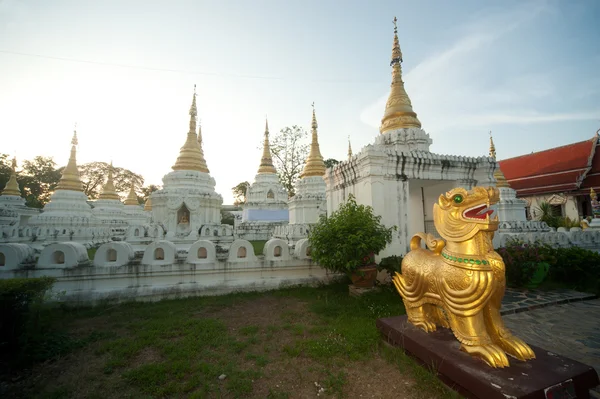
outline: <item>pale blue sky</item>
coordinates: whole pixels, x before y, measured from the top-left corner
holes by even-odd
[[[188,112],[194,83],[198,85],[198,100],[207,163],[225,203],[232,203],[231,187],[243,180],[252,181],[258,167],[265,113],[272,131],[296,124],[309,128],[313,100],[316,107],[323,157],[345,159],[349,134],[355,151],[374,141],[389,89],[393,17],[398,16],[405,85],[423,127],[433,138],[432,152],[474,156],[488,154],[488,131],[492,130],[500,159],[591,138],[600,127],[600,1],[343,1],[339,0],[271,1],[124,1],[0,0],[0,152],[16,153],[20,159],[41,154],[53,156],[59,164],[66,164],[73,124],[78,122],[79,162],[110,161],[144,175],[147,184],[162,184],[161,177],[170,171],[187,132]],[[142,67],[130,68],[14,54],[20,53]]]

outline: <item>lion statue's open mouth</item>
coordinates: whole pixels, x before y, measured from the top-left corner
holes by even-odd
[[[509,365],[507,354],[521,360],[533,359],[535,355],[529,346],[510,332],[505,326],[500,316],[500,308],[505,289],[504,264],[501,257],[493,249],[492,238],[499,225],[493,207],[499,200],[499,191],[494,187],[475,187],[470,190],[456,188],[440,196],[434,207],[434,224],[442,240],[430,234],[418,233],[410,241],[411,250],[403,259],[400,273],[395,274],[393,281],[404,302],[409,321],[427,332],[434,331],[438,326],[451,328],[455,336],[461,344],[461,350],[480,358],[493,367],[505,367]],[[422,239],[426,241],[429,250],[420,247]]]

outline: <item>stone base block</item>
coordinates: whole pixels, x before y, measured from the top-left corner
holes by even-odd
[[[524,362],[509,357],[510,367],[502,369],[493,369],[483,362],[459,350],[459,344],[449,329],[441,328],[432,333],[426,333],[409,323],[406,315],[377,319],[376,325],[384,340],[394,346],[400,347],[423,364],[435,371],[443,382],[467,398],[504,399],[508,398],[525,399],[589,398],[589,390],[600,383],[596,371],[591,367],[568,358],[547,351],[539,347],[531,346],[536,355],[536,359]]]
[[[357,287],[350,283],[349,288],[349,294],[354,297],[358,297],[366,293],[377,291],[379,291],[379,287],[375,286],[370,288],[363,288]]]

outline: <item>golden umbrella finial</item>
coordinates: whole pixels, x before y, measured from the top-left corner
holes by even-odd
[[[103,199],[120,200],[115,188],[113,180],[113,165],[112,160],[108,170],[108,175],[107,180],[103,188],[102,192],[99,196],[99,199]]]
[[[490,141],[489,156],[492,157],[495,161],[496,157],[496,151],[495,146],[493,140],[492,133],[490,130],[489,134],[490,138]]]
[[[180,153],[175,164],[172,168],[174,170],[191,170],[209,173],[201,146],[201,138],[196,133],[197,112],[196,99],[196,87],[194,84],[194,92],[192,104],[189,113],[190,117],[189,128],[186,141],[180,150]]]
[[[306,161],[305,166],[301,174],[301,178],[312,176],[324,176],[326,169],[325,164],[322,156],[320,152],[320,149],[318,141],[318,135],[317,130],[318,126],[313,101],[312,105],[313,109],[312,116],[312,121],[311,125],[312,129],[312,138],[309,156],[307,157]]]
[[[268,120],[265,115],[265,127],[263,147],[263,151],[258,171],[258,174],[265,174],[269,173],[276,174],[277,172],[273,164],[271,152],[270,148],[269,135]]]
[[[11,164],[11,173],[10,177],[3,190],[1,194],[3,195],[16,196],[21,196],[21,194],[17,180],[16,175],[16,170],[17,164],[16,157],[13,157]]]
[[[352,151],[350,139],[350,137],[348,134],[348,160],[351,160],[352,156]]]
[[[69,160],[67,165],[64,170],[60,180],[55,190],[62,190],[79,191],[83,192],[83,187],[78,169],[76,162],[76,147],[78,144],[76,124],[75,125],[74,133],[71,142],[72,146]]]
[[[126,199],[124,202],[124,205],[139,205],[139,203],[137,195],[135,191],[135,184],[136,183],[132,182],[130,190]]]
[[[421,128],[421,124],[412,108],[412,104],[404,87],[404,83],[402,77],[401,63],[403,62],[403,58],[397,34],[397,20],[394,16],[394,36],[392,52],[392,56],[390,64],[392,68],[392,80],[390,93],[380,128],[380,133],[383,134],[389,131],[397,129],[414,127]]]

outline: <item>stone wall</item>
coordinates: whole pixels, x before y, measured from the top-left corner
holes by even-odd
[[[235,229],[235,236],[241,239],[244,239],[249,241],[262,240],[267,240],[273,237],[275,229],[280,226],[284,226],[287,225],[287,222],[244,222],[236,224]]]

